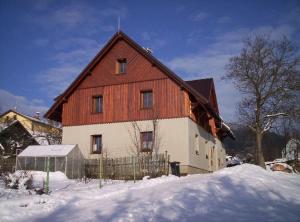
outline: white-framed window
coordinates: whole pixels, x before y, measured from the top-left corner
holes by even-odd
[[[102,151],[102,135],[92,135],[92,153],[95,154],[100,154]]]
[[[152,131],[148,131],[146,132],[141,132],[141,151],[144,152],[150,152],[152,151],[153,143],[153,133]]]

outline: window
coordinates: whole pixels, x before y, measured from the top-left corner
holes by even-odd
[[[103,97],[101,96],[94,96],[93,99],[93,109],[92,107],[93,113],[102,113],[103,111]]]
[[[211,166],[213,166],[214,152],[214,147],[209,149],[211,150]]]
[[[93,135],[92,138],[92,153],[95,154],[100,154],[102,151],[102,135]]]
[[[116,63],[116,73],[118,74],[122,74],[126,73],[127,67],[127,61],[124,57],[123,59],[118,59]]]
[[[199,135],[197,134],[195,134],[194,145],[194,147],[196,155],[199,155],[200,148],[199,145]]]
[[[153,104],[153,92],[150,90],[146,91],[142,91],[141,94],[141,108],[146,108],[144,109],[152,108]]]
[[[147,131],[149,132],[141,132],[141,151],[143,152],[147,152],[152,151],[153,139],[153,132],[151,131]]]

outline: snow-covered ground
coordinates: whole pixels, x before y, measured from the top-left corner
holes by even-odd
[[[98,181],[92,181],[86,184],[82,182],[68,180],[57,172],[50,175],[50,188],[53,192],[49,195],[29,195],[27,191],[18,191],[0,188],[0,221],[105,221],[220,221],[224,222],[229,221],[273,221],[300,221],[300,176],[296,174],[289,174],[277,172],[269,172],[253,165],[246,164],[221,170],[212,174],[200,175],[192,175],[179,178],[172,176],[134,182],[110,181],[100,190]],[[40,178],[39,173],[35,178]]]

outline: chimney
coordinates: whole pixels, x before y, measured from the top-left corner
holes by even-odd
[[[35,116],[33,117],[40,120],[40,112],[36,112]]]

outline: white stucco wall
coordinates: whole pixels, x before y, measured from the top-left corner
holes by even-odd
[[[214,137],[190,119],[188,119],[188,125],[189,133],[188,131],[189,139],[189,164],[192,166],[203,169],[209,171],[214,171],[224,167],[225,160],[226,156],[226,153],[222,143],[219,139]],[[218,160],[218,159],[220,159],[220,166]]]
[[[189,166],[209,171],[216,170],[217,159],[221,152],[221,145],[220,141],[216,140],[204,130],[188,118],[184,118],[162,119],[158,121],[157,134],[160,141],[159,152],[162,153],[166,151],[170,154],[170,161],[179,161],[182,166]],[[134,154],[135,149],[132,138],[134,134],[134,129],[131,122],[118,122],[120,123],[99,124],[76,126],[71,126],[63,127],[63,135],[62,144],[77,144],[85,158],[98,158],[99,154],[91,154],[91,136],[101,134],[104,154],[106,154],[110,157],[115,157],[128,156]],[[153,131],[153,122],[149,120],[145,121],[136,121],[141,131]],[[214,166],[210,167],[210,158],[209,149],[215,145]],[[196,149],[198,150],[198,154],[196,154]],[[206,159],[206,155],[208,155],[208,159]],[[194,137],[198,134],[197,138]]]
[[[132,155],[135,149],[132,138],[134,134],[134,129],[131,122],[118,122],[120,123],[99,124],[76,126],[63,127],[63,135],[62,144],[77,144],[86,158],[96,158],[100,155],[95,154],[91,154],[91,135],[101,134],[102,136],[103,151],[112,157],[118,157]],[[188,131],[187,118],[176,118],[174,119],[168,119],[158,120],[157,134],[160,138],[160,147],[159,152],[162,153],[167,150],[170,155],[172,161],[180,161],[186,165],[188,162],[188,152],[186,152],[186,148],[188,145],[187,135]],[[153,131],[153,122],[148,120],[146,121],[136,121],[141,131]]]

